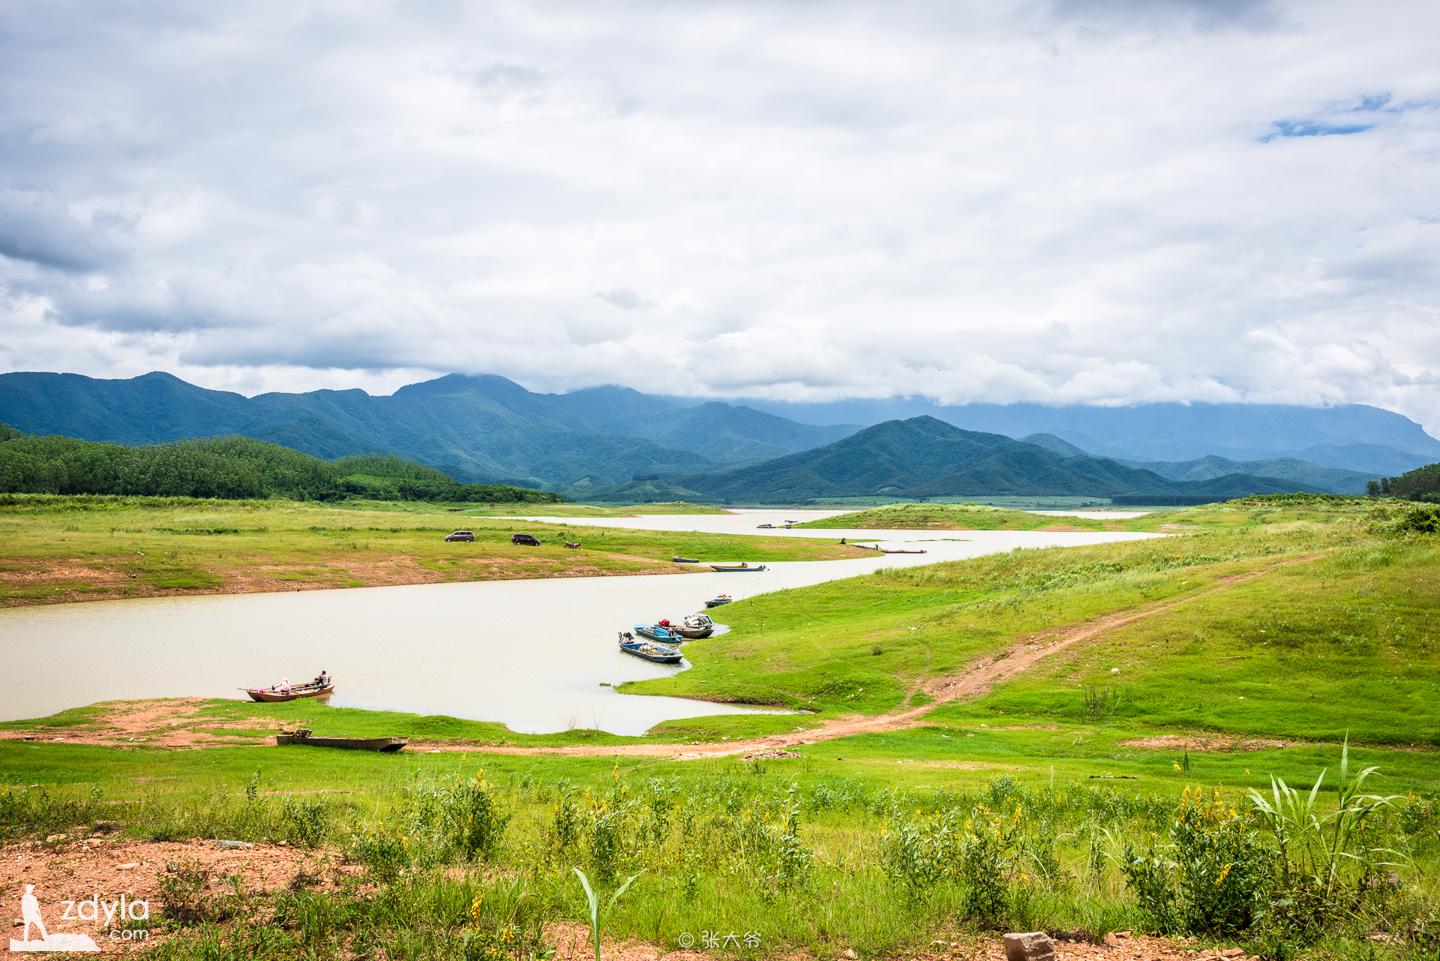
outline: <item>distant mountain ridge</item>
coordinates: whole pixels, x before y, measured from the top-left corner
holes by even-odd
[[[853,401],[827,405],[756,402],[755,406],[653,395],[618,386],[587,388],[561,394],[537,393],[496,375],[449,375],[403,387],[386,397],[351,389],[245,395],[206,389],[159,372],[117,381],[54,373],[0,373],[0,419],[31,433],[134,444],[234,435],[269,441],[324,458],[376,453],[392,454],[428,464],[464,481],[513,482],[586,496],[588,492],[634,482],[637,497],[673,487],[675,479],[707,476],[823,447],[859,431],[855,423],[881,410],[935,410],[935,419],[977,434],[1017,438],[1058,458],[1102,458],[1176,482],[1206,482],[1234,474],[1275,479],[1305,488],[1358,493],[1366,480],[1440,460],[1440,442],[1399,414],[1361,406],[1314,409],[1276,406],[1151,404],[1125,408],[976,405],[942,407],[923,400]],[[1156,450],[1200,453],[1174,460],[1137,453]],[[994,474],[995,483],[1010,485],[1012,464]],[[818,424],[787,418],[776,411],[827,420]],[[972,421],[1001,425],[1004,429],[974,429]],[[1314,462],[1287,452],[1310,451]]]
[[[748,399],[741,401],[751,407],[804,423],[873,423],[928,415],[966,430],[996,433],[1017,438],[1046,433],[1094,455],[1143,462],[1185,462],[1213,455],[1240,462],[1291,458],[1370,475],[1398,472],[1440,460],[1440,441],[1426,433],[1420,425],[1398,413],[1358,404],[1327,407],[1257,404],[1150,403],[1122,406],[1011,404],[939,405],[925,398],[896,397],[876,400],[852,400],[829,403],[793,403]]]
[[[962,430],[928,415],[872,426],[824,447],[756,464],[682,479],[676,483],[709,499],[739,503],[802,503],[817,499],[866,496],[905,498],[996,495],[1078,495],[1102,497],[1213,497],[1217,499],[1250,494],[1318,490],[1307,485],[1235,473],[1201,481],[1172,481],[1148,470],[1129,467],[1108,459],[1062,453],[1000,435]]]
[[[502,377],[451,375],[401,388],[391,396],[373,396],[359,390],[319,390],[306,393],[267,393],[253,397],[202,388],[158,371],[127,380],[103,380],[72,374],[0,373],[0,420],[27,432],[133,444],[148,444],[188,438],[239,435],[272,442],[324,458],[386,452],[422,461],[462,480],[563,486],[622,482],[637,474],[694,472],[764,459],[828,443],[852,428],[797,424],[769,414],[719,403],[685,403],[612,386],[559,395],[534,393]]]

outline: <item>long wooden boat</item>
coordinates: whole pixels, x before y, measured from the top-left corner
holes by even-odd
[[[273,689],[244,689],[251,699],[258,702],[271,703],[282,703],[304,698],[325,698],[333,694],[334,684],[324,686],[306,685],[294,685],[286,692]]]
[[[682,564],[697,564],[699,563],[698,559],[684,557],[679,555],[677,555],[672,557],[672,562]]]
[[[764,564],[753,566],[749,565],[748,562],[737,565],[710,565],[712,571],[723,573],[745,573],[762,572],[767,569]]]
[[[278,746],[307,746],[389,753],[394,753],[403,749],[408,743],[408,739],[399,737],[357,738],[317,737],[312,735],[308,729],[300,729],[295,731],[278,734],[275,739]]]
[[[684,618],[681,624],[673,627],[672,631],[687,639],[702,639],[711,636],[714,630],[714,621],[706,614],[693,614]]]
[[[733,603],[733,598],[728,594],[721,594],[716,597],[705,601],[705,608],[711,609],[728,604]]]
[[[681,655],[677,648],[647,640],[639,639],[627,633],[621,633],[619,637],[619,648],[623,652],[654,663],[677,664],[681,662]]]
[[[637,625],[634,628],[635,633],[646,639],[668,645],[679,644],[683,639],[676,631],[673,626],[655,624],[651,625]]]
[[[880,550],[886,554],[924,554],[928,552],[924,549],[891,549],[881,548]]]

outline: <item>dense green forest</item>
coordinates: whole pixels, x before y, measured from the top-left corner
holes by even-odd
[[[1410,500],[1433,503],[1440,503],[1440,462],[1415,469],[1395,477],[1384,477],[1367,485],[1367,492],[1373,496],[1391,496]]]
[[[327,461],[274,444],[242,437],[186,440],[136,447],[51,436],[32,436],[0,424],[0,493],[109,494],[239,498],[281,497],[302,500],[339,500],[349,498],[388,500],[495,502],[556,502],[559,495],[509,485],[460,483],[436,469],[392,456],[356,456]]]

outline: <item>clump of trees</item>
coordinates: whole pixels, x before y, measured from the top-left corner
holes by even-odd
[[[349,457],[328,461],[274,444],[243,437],[200,439],[137,447],[52,436],[32,436],[0,424],[0,493],[101,494],[171,496],[232,499],[273,497],[329,501],[356,498],[411,501],[557,502],[559,495],[505,484],[460,483],[440,470],[392,456],[374,455]]]
[[[1440,462],[1415,469],[1395,477],[1386,477],[1367,483],[1367,493],[1371,496],[1389,496],[1409,500],[1432,503],[1440,503]]]

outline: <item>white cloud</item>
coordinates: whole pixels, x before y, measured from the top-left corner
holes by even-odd
[[[1016,5],[663,3],[416,5],[363,3],[60,7],[16,2],[0,12],[0,325],[0,365],[123,376],[158,367],[207,385],[247,390],[355,385],[377,390],[447,370],[498,372],[545,390],[614,381],[680,393],[812,398],[923,392],[944,401],[1126,402],[1171,399],[1380,403],[1440,428],[1440,82],[1432,56],[1440,9],[1421,1],[1361,12],[1353,4],[1088,0]]]

